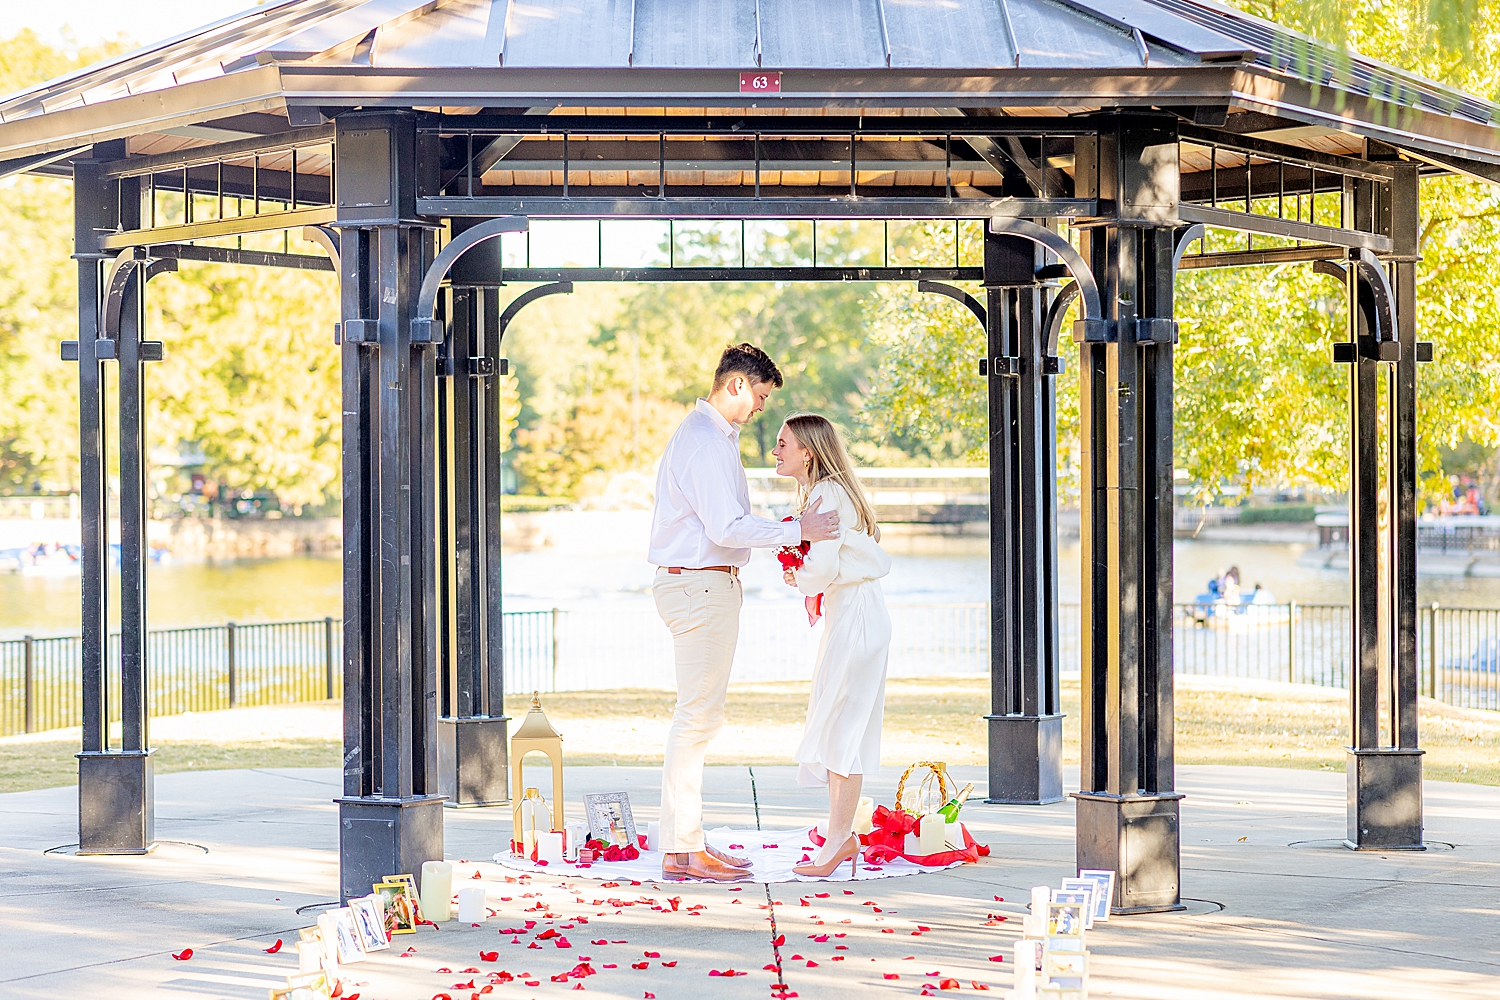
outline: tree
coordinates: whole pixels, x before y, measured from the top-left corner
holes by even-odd
[[[1207,500],[1231,482],[1245,487],[1303,485],[1342,491],[1347,482],[1347,370],[1330,363],[1331,343],[1347,337],[1343,291],[1302,265],[1182,272],[1177,280],[1176,305],[1182,340],[1176,352],[1175,461]],[[1438,477],[1443,452],[1468,442],[1484,450],[1500,447],[1500,427],[1490,402],[1500,394],[1500,299],[1493,273],[1500,256],[1500,198],[1495,187],[1465,178],[1447,177],[1422,180],[1421,262],[1418,274],[1418,330],[1436,345],[1437,363],[1422,366],[1419,379],[1418,441],[1429,494],[1447,487]],[[885,289],[869,314],[871,335],[887,341],[885,358],[864,412],[892,440],[921,441],[936,457],[961,455],[980,461],[987,427],[983,382],[963,377],[984,345],[975,325],[948,304],[935,305],[904,289]],[[1500,92],[1500,5],[1394,0],[1341,5],[1322,0],[1246,0],[1241,7],[1480,94]],[[1076,373],[1058,381],[1060,484],[1065,487],[1076,471]],[[1452,14],[1461,30],[1439,20]]]

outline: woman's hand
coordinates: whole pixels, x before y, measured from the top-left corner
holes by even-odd
[[[874,539],[878,544],[881,540],[881,531],[880,527],[876,524],[874,531]]]
[[[796,589],[797,584],[795,571],[789,568],[783,570],[783,579],[785,584]]]

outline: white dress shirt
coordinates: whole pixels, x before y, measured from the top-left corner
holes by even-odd
[[[654,566],[698,568],[720,565],[743,566],[749,561],[751,548],[799,544],[802,530],[797,522],[781,522],[751,514],[747,480],[739,453],[739,430],[701,397],[671,438],[659,466],[648,559]]]

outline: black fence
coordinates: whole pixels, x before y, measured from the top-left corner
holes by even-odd
[[[149,713],[159,716],[236,707],[334,699],[342,697],[342,626],[336,618],[307,621],[227,625],[154,631],[148,635]],[[1346,689],[1352,632],[1348,606],[1292,604],[1238,606],[1179,604],[1174,611],[1174,664],[1178,674],[1236,677]],[[518,693],[671,685],[671,652],[665,631],[651,611],[563,611],[553,610],[504,613],[507,691]],[[1434,604],[1423,609],[1418,622],[1422,694],[1461,707],[1500,709],[1500,609],[1444,608]],[[80,724],[80,641],[76,636],[0,641],[0,735],[56,729]],[[977,676],[987,671],[990,649],[986,605],[892,606],[899,641],[892,644],[891,676]],[[737,657],[736,681],[761,681],[806,677],[817,639],[799,608],[746,610],[754,627],[741,631],[753,643]],[[1080,607],[1066,604],[1059,608],[1061,655],[1065,672],[1076,672],[1080,654]],[[118,636],[110,637],[109,720],[119,720]]]

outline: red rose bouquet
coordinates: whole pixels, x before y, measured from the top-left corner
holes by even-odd
[[[783,569],[784,581],[790,586],[796,586],[795,571],[803,567],[806,554],[810,551],[811,542],[803,540],[794,546],[782,546],[777,549],[777,558]],[[821,616],[822,593],[805,599],[805,606],[811,628]],[[782,521],[791,521],[795,519],[791,516],[786,516]]]

